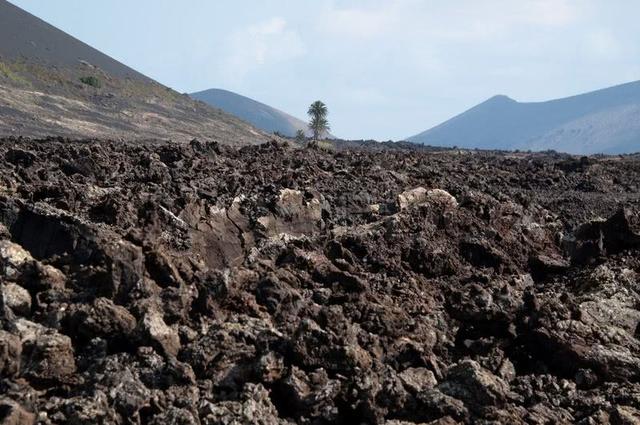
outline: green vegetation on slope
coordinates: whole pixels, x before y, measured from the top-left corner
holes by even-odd
[[[31,87],[32,83],[21,75],[21,74],[24,69],[24,64],[17,62],[6,62],[0,61],[0,77],[3,77],[16,84],[23,86]]]

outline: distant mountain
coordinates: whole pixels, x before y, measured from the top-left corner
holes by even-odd
[[[640,80],[576,96],[543,102],[529,103],[520,103],[506,96],[496,96],[439,125],[407,139],[412,142],[438,146],[456,146],[466,148],[521,150],[544,150],[551,149],[564,152],[579,154],[605,153],[614,154],[640,151]]]
[[[250,144],[268,140],[271,136],[228,114],[195,101],[156,82],[4,0],[0,0],[0,135],[19,135],[36,137],[50,135],[109,138],[155,138],[185,140],[196,137],[213,139],[233,144]]]
[[[222,89],[210,89],[190,94],[192,98],[202,101],[214,107],[219,108],[226,112],[250,123],[261,130],[271,133],[277,132],[286,136],[291,137],[295,136],[297,130],[303,130],[308,137],[310,134],[307,123],[282,111],[247,97]],[[332,137],[329,133],[325,137]]]

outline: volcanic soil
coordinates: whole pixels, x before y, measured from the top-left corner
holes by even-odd
[[[198,139],[184,145],[159,142],[137,143],[56,139],[0,139],[0,415],[5,423],[80,424],[301,424],[608,423],[627,424],[640,422],[640,252],[640,157],[580,157],[552,154],[515,154],[457,151],[435,152],[404,150],[315,150],[275,142],[237,149]]]

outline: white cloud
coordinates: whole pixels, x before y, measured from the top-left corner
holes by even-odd
[[[339,2],[335,0],[327,0],[317,18],[315,29],[323,45],[331,46],[337,56],[344,57],[352,68],[368,74],[374,65],[394,69],[396,75],[413,73],[417,79],[445,79],[454,74],[461,75],[467,72],[463,57],[476,64],[482,61],[499,60],[509,56],[520,59],[538,57],[549,49],[548,42],[554,38],[551,34],[561,35],[592,14],[591,5],[594,0],[460,0],[447,2],[416,0],[372,0],[365,2]]]
[[[345,9],[334,8],[330,8],[321,16],[319,26],[320,31],[329,33],[335,35],[363,39],[367,39],[383,35],[395,27],[397,17],[393,5],[381,8],[371,9],[343,8]]]
[[[243,79],[249,72],[258,69],[262,66],[280,63],[299,57],[306,53],[305,45],[297,32],[287,26],[287,21],[281,17],[274,17],[260,23],[236,31],[227,39],[227,50],[228,54],[224,63],[224,73],[228,81],[238,81]]]
[[[589,1],[563,0],[487,0],[483,1],[471,0],[460,0],[454,3],[440,3],[411,0],[394,0],[381,3],[373,2],[364,7],[339,8],[332,4],[320,15],[318,27],[321,32],[332,35],[364,40],[376,37],[385,37],[392,36],[408,38],[418,36],[457,40],[475,40],[507,35],[511,31],[524,25],[544,27],[562,27],[573,23],[588,9]]]
[[[560,0],[532,0],[527,3],[521,16],[522,21],[529,23],[550,26],[563,26],[572,23],[578,19],[581,13],[580,5],[576,1]],[[584,7],[587,3],[583,1],[582,6]]]

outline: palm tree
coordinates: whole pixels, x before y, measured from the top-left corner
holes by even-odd
[[[327,107],[323,102],[318,100],[311,104],[308,110],[308,114],[311,119],[309,125],[309,127],[313,134],[313,140],[317,142],[322,134],[330,129],[329,124],[327,119],[328,111]]]

